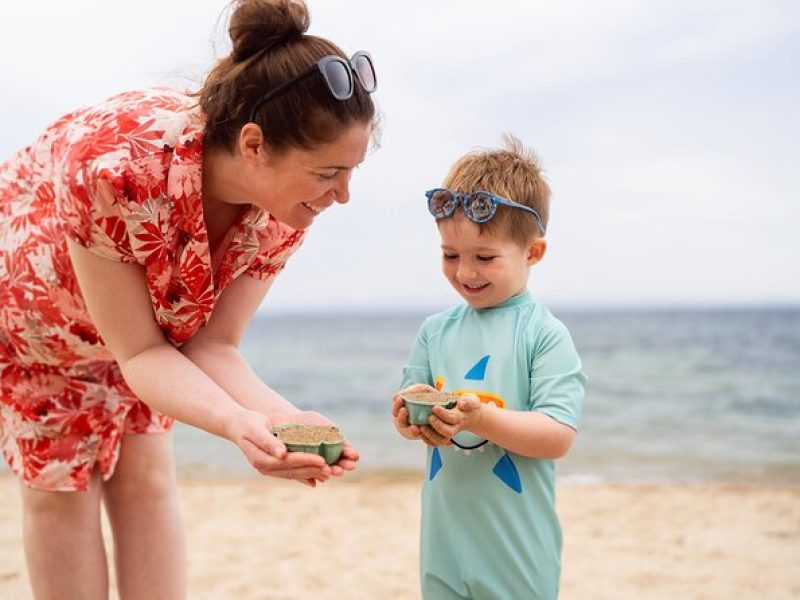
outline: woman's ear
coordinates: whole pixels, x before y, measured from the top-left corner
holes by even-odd
[[[240,130],[237,144],[237,148],[242,157],[249,161],[254,160],[263,159],[264,151],[264,137],[260,127],[256,124],[251,122],[244,125]]]
[[[532,266],[539,262],[545,255],[547,248],[547,241],[543,238],[540,237],[533,240],[530,244],[528,250],[528,265]]]

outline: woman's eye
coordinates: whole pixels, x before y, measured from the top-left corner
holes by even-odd
[[[338,172],[334,171],[333,173],[319,173],[318,175],[321,179],[326,180],[331,180],[335,178]]]
[[[479,255],[478,254],[477,259],[482,262],[488,262],[492,261],[495,257],[494,256],[484,255]]]

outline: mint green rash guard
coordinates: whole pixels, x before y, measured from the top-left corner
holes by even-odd
[[[428,449],[425,482],[423,487],[420,556],[420,572],[423,597],[428,600],[453,599],[557,599],[561,561],[561,529],[555,509],[554,461],[529,458],[507,451],[466,431],[454,436],[455,444]],[[428,317],[422,325],[403,372],[402,389],[412,384],[442,382],[442,391],[473,391],[510,410],[539,412],[578,430],[586,378],[568,330],[543,304],[535,301],[527,291],[497,306],[478,310],[465,305]]]

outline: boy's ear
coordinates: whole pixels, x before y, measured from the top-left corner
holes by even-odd
[[[528,250],[528,265],[532,266],[541,261],[545,254],[547,249],[547,241],[543,238],[535,238],[530,244]]]

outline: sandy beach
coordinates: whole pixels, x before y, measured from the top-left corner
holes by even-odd
[[[180,491],[189,544],[189,597],[201,599],[418,599],[417,557],[419,474],[365,474],[327,483],[314,491],[289,482],[249,479],[230,481],[187,480],[181,483]],[[561,599],[570,600],[800,598],[800,488],[755,488],[739,486],[649,486],[561,485],[558,490],[565,541]],[[0,475],[0,495],[5,499],[0,508],[0,599],[30,599],[21,544],[21,508],[15,479]]]

